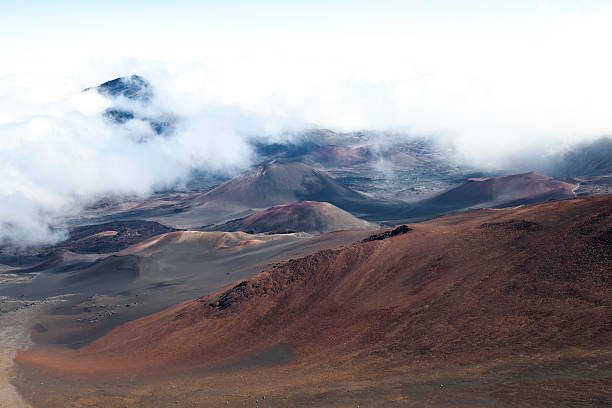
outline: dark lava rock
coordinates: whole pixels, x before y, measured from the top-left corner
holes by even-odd
[[[176,231],[176,229],[167,227],[157,222],[140,220],[129,220],[100,224],[81,226],[74,228],[70,231],[70,239],[58,245],[60,247],[78,253],[104,253],[115,252],[154,236],[169,232]]]
[[[505,222],[495,223],[484,223],[479,226],[480,229],[489,230],[519,231],[525,231],[532,232],[541,230],[542,226],[539,224],[534,222],[523,220],[510,220]]]
[[[405,225],[401,225],[393,229],[386,231],[382,233],[372,235],[368,237],[361,241],[363,243],[367,242],[387,239],[398,235],[402,235],[412,230],[413,229]]]
[[[249,298],[248,283],[246,280],[236,285],[230,290],[226,292],[221,295],[218,301],[217,308],[219,311],[223,310],[227,308],[233,304],[238,302],[242,299]]]
[[[47,332],[49,330],[40,323],[37,323],[33,328],[36,332],[41,333]]]

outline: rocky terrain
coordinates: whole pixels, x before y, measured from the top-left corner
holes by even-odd
[[[457,163],[454,151],[426,138],[370,131],[345,133],[324,129],[312,129],[274,136],[249,135],[252,158],[239,170],[210,171],[205,167],[192,169],[187,179],[160,186],[149,195],[107,193],[97,197],[82,210],[50,229],[65,233],[60,241],[46,246],[18,248],[0,243],[0,400],[9,406],[57,407],[128,406],[344,407],[349,406],[419,407],[612,406],[612,293],[610,140],[606,138],[573,147],[530,168],[541,172],[481,168]],[[147,79],[134,74],[83,90],[101,95],[109,103],[100,126],[129,136],[134,149],[147,149],[154,142],[172,142],[185,118],[155,107],[158,92]]]
[[[40,406],[49,406],[70,399],[78,406],[90,400],[97,387],[109,387],[113,375],[135,375],[135,382],[94,400],[112,407],[130,400],[135,405],[161,406],[172,397],[203,406],[215,406],[224,399],[231,406],[246,402],[251,394],[265,406],[338,406],[348,403],[393,406],[453,406],[580,405],[588,399],[590,406],[604,406],[612,401],[604,386],[612,377],[609,345],[612,338],[612,290],[608,276],[612,266],[612,220],[610,195],[554,202],[506,210],[477,210],[410,225],[411,230],[339,249],[325,250],[281,264],[262,273],[153,315],[126,324],[77,351],[34,349],[18,355],[24,374],[31,365],[62,376],[66,386],[53,392],[30,394],[35,388],[22,380],[18,386]],[[194,394],[190,384],[168,380],[162,373],[176,372],[173,378],[180,378],[184,369],[204,383],[228,385]],[[145,378],[168,385],[142,394]],[[88,375],[92,385],[76,388],[80,375]],[[244,381],[245,376],[257,376],[258,382]]]

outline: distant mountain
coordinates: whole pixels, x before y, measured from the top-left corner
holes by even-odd
[[[348,167],[361,165],[369,162],[373,160],[374,156],[371,149],[367,146],[355,147],[349,147],[330,145],[320,147],[308,155],[305,160],[313,163],[322,165],[326,167]]]
[[[305,232],[315,234],[343,230],[371,230],[378,229],[377,225],[360,219],[333,205],[325,202],[305,201],[271,207],[244,218],[231,221],[214,228],[214,230],[225,231],[241,231],[249,233],[274,233]]]
[[[300,163],[266,163],[243,173],[205,192],[193,191],[186,193],[166,194],[156,195],[150,200],[140,203],[136,202],[112,206],[108,209],[92,210],[91,215],[113,211],[107,216],[96,216],[97,222],[133,219],[150,219],[175,228],[206,230],[230,221],[247,217],[260,210],[274,206],[303,201],[327,202],[357,217],[369,220],[382,220],[401,209],[406,207],[406,203],[395,200],[379,199],[356,191],[337,181],[327,173]]]
[[[412,216],[435,215],[474,208],[498,208],[543,202],[553,200],[559,200],[573,197],[573,185],[535,172],[490,178],[486,177],[470,179],[466,182],[434,196],[419,202],[404,215]]]
[[[314,142],[309,140],[301,140],[296,142],[276,143],[277,142],[267,143],[256,140],[252,140],[251,143],[255,152],[262,160],[267,161],[277,159],[284,159],[288,160],[292,159],[299,158],[319,148],[320,146]]]
[[[574,197],[574,185],[535,172],[491,178],[485,177],[471,179],[426,199],[414,202],[376,198],[349,188],[335,179],[327,173],[300,163],[267,163],[250,170],[206,192],[196,192],[180,195],[187,197],[181,200],[171,200],[160,206],[141,205],[136,209],[116,213],[107,220],[146,218],[180,229],[215,229],[222,225],[225,230],[241,229],[238,224],[258,211],[275,206],[304,201],[327,202],[359,218],[369,221],[382,222],[387,225],[423,220],[443,214],[478,208],[498,208],[565,199]],[[252,231],[270,232],[269,228],[258,228]],[[280,226],[280,230],[293,228]]]
[[[203,200],[208,201],[234,203],[254,208],[265,208],[275,205],[299,201],[322,201],[329,202],[342,208],[342,204],[351,201],[367,199],[363,195],[342,185],[327,174],[300,163],[277,164],[270,163],[261,165],[253,170],[244,173],[222,184],[204,195]]]
[[[116,98],[117,97],[124,97],[128,99],[146,103],[150,102],[153,96],[153,89],[150,83],[142,77],[138,75],[132,75],[130,76],[117,78],[103,83],[95,88],[100,94]]]
[[[382,163],[398,169],[412,168],[426,164],[435,159],[436,148],[429,141],[404,137],[381,144],[377,132],[338,133],[324,129],[311,129],[281,142],[268,142],[264,139],[252,139],[250,143],[261,162],[271,162],[284,163],[299,162],[317,168],[325,169],[331,171],[358,170],[362,172],[379,168]]]
[[[553,171],[554,174],[565,177],[598,176],[603,176],[612,175],[612,138],[602,138],[594,142],[580,145],[568,151],[556,160]]]
[[[229,213],[230,209],[264,209],[272,206],[300,201],[310,201],[327,202],[358,217],[370,220],[380,220],[406,205],[402,202],[375,198],[356,191],[337,181],[327,173],[300,163],[268,163],[259,166],[232,179],[204,194],[199,199],[201,209],[208,208]],[[239,218],[249,214],[244,214],[232,218]]]
[[[117,102],[117,106],[114,106],[105,110],[104,115],[112,124],[121,125],[133,120],[139,120],[148,122],[152,130],[158,135],[169,135],[173,130],[176,118],[172,113],[164,113],[157,116],[153,117],[148,114],[143,112],[143,106],[151,105],[154,95],[153,87],[147,80],[138,75],[132,75],[130,76],[117,78],[103,83],[95,87],[85,89],[84,92],[95,90],[100,94]],[[121,98],[123,98],[129,102],[127,105]],[[143,137],[141,141],[146,141],[146,137]]]

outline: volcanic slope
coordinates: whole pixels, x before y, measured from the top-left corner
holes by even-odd
[[[466,182],[434,196],[419,202],[402,215],[409,217],[416,217],[426,215],[434,215],[476,208],[499,208],[571,198],[574,196],[573,185],[536,172],[490,178],[486,177],[470,179]]]
[[[325,173],[299,163],[290,163],[288,164],[264,164],[229,181],[212,190],[203,197],[207,201],[238,203],[255,208],[261,208],[303,200],[324,201],[335,204],[353,200],[360,200],[365,199],[363,195],[342,185]]]
[[[516,398],[528,398],[520,390],[530,390],[533,398],[557,398],[565,406],[576,406],[574,398],[597,398],[602,407],[612,399],[605,385],[612,377],[612,211],[612,196],[598,196],[503,210],[478,210],[411,225],[413,229],[387,239],[369,241],[338,250],[327,250],[287,263],[203,297],[124,325],[79,351],[57,351],[31,350],[18,355],[19,362],[70,374],[169,371],[180,368],[212,369],[217,383],[220,377],[237,390],[245,374],[230,374],[239,367],[253,369],[265,364],[267,375],[281,374],[287,389],[281,390],[281,383],[265,386],[282,396],[299,387],[299,397],[313,406],[344,406],[341,393],[330,392],[327,399],[317,404],[321,390],[334,389],[331,383],[361,380],[360,387],[371,387],[361,397],[373,404],[394,397],[387,406],[408,406],[397,402],[418,397],[397,376],[433,367],[447,374],[451,367],[461,367],[465,379],[477,372],[495,376],[493,383],[480,376],[477,385],[495,388],[480,399],[463,382],[449,378],[443,380],[456,384],[440,396],[437,384],[430,390],[451,403],[430,406],[497,406],[506,396],[517,407]],[[266,363],[252,363],[261,355],[269,356]],[[550,394],[550,386],[564,396]],[[421,391],[425,401],[434,397]],[[264,387],[262,376],[256,387]],[[306,406],[284,402],[286,406]]]
[[[291,203],[298,201],[312,201],[327,202],[359,217],[367,216],[379,219],[395,209],[401,208],[403,204],[399,202],[373,198],[344,186],[326,173],[300,163],[268,163],[259,166],[236,177],[201,195],[188,210],[164,217],[154,218],[159,222],[181,228],[197,228],[207,224],[219,224],[253,214],[253,209],[264,209],[272,206]]]
[[[62,253],[40,266],[41,271],[29,283],[20,285],[0,285],[0,304],[4,296],[17,298],[38,299],[70,293],[70,297],[46,311],[38,322],[48,330],[32,333],[33,341],[46,344],[61,344],[76,349],[98,338],[120,324],[163,310],[180,302],[200,296],[204,292],[215,291],[237,280],[247,278],[289,259],[302,257],[322,249],[351,244],[368,236],[374,231],[342,231],[315,237],[305,233],[287,234],[248,234],[241,232],[228,232],[176,231],[155,236],[111,255]]]
[[[271,207],[244,218],[231,221],[214,228],[221,231],[243,231],[249,233],[274,233],[305,232],[313,234],[319,234],[333,231],[346,230],[373,230],[378,228],[375,224],[362,220],[331,204],[323,202],[305,201]]]

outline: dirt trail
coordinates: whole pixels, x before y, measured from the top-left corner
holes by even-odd
[[[37,316],[47,305],[63,301],[59,296],[41,301],[22,301],[5,298],[1,299],[0,316],[0,408],[29,408],[32,406],[23,400],[11,382],[14,357],[17,351],[27,349],[31,343],[30,338],[30,330],[35,325]]]
[[[17,408],[30,407],[30,405],[23,401],[10,381],[12,372],[13,363],[13,359],[17,350],[24,349],[28,347],[30,340],[29,331],[34,318],[37,312],[36,307],[29,307],[29,308],[17,310],[0,315],[0,408]]]

